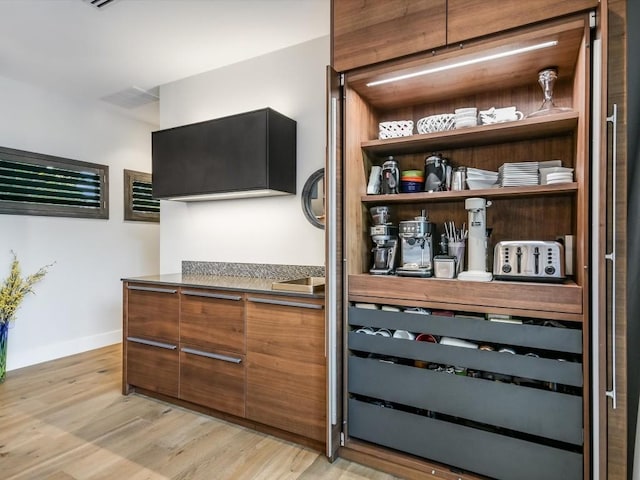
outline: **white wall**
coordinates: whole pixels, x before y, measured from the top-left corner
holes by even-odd
[[[324,265],[324,231],[312,226],[303,215],[300,195],[305,181],[311,173],[324,166],[326,136],[325,131],[326,66],[329,62],[330,43],[327,36],[249,60],[165,85],[160,88],[160,128],[167,128],[269,107],[297,121],[297,195],[293,196],[197,202],[162,201],[160,233],[160,268],[162,273],[180,272],[182,260],[308,265]]]
[[[122,316],[122,277],[159,273],[159,228],[157,224],[123,221],[123,168],[151,172],[150,133],[155,127],[117,114],[98,104],[82,104],[15,81],[0,77],[0,146],[109,165],[109,178],[110,219],[103,220],[11,215],[0,215],[0,279],[6,278],[11,260],[10,250],[16,251],[25,275],[32,273],[41,266],[55,262],[48,275],[34,287],[36,294],[26,298],[9,333],[8,370],[88,350],[121,341]]]

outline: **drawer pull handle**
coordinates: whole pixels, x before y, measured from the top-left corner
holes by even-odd
[[[240,358],[217,354],[203,351],[184,347],[180,350],[185,353],[209,358],[223,361],[236,364],[240,364],[243,360]]]
[[[236,301],[240,301],[243,297],[236,295],[230,295],[213,293],[201,292],[197,291],[183,290],[181,293],[184,295],[210,298],[228,300]]]
[[[134,343],[142,344],[166,349],[171,350],[176,350],[177,346],[176,345],[144,339],[136,337],[127,337],[127,340]]]
[[[143,291],[161,293],[166,293],[173,294],[177,293],[177,289],[171,289],[152,287],[132,286],[130,285],[126,287],[130,290]]]
[[[296,307],[312,309],[323,309],[325,305],[318,304],[314,304],[299,302],[276,300],[252,297],[248,297],[247,300],[252,302],[276,305]]]

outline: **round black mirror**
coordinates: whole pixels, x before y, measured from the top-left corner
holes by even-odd
[[[324,169],[322,168],[311,174],[304,185],[301,199],[303,212],[311,224],[319,228],[324,228],[325,220],[325,199],[324,176]]]

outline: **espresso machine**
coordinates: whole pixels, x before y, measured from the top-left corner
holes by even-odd
[[[414,220],[401,221],[399,224],[399,234],[401,245],[401,267],[397,268],[396,272],[398,276],[403,276],[420,277],[424,278],[433,276],[433,224],[427,221],[424,209],[420,216],[414,217]]]
[[[390,275],[394,273],[396,262],[396,254],[398,242],[398,227],[391,224],[389,207],[385,206],[379,206],[377,207],[372,207],[370,211],[373,220],[373,224],[370,228],[370,234],[374,244],[372,251],[373,261],[369,273],[377,275]]]

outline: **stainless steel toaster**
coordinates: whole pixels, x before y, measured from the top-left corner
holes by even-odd
[[[493,272],[494,278],[501,280],[512,280],[545,281],[551,282],[564,280],[565,276],[564,246],[558,242],[552,241],[503,241],[497,243],[494,249],[494,257]]]

